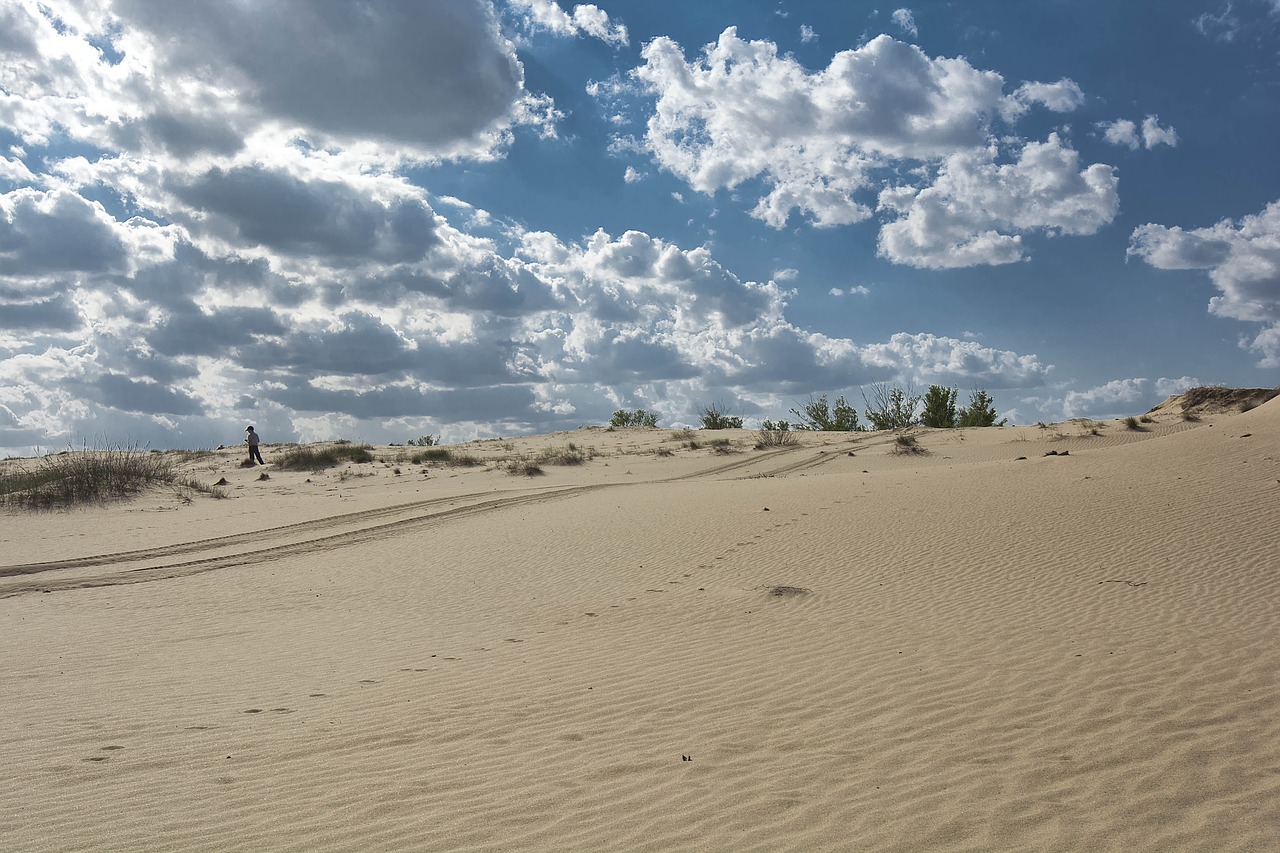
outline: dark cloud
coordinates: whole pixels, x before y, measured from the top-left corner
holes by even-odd
[[[428,390],[402,386],[375,388],[365,392],[324,390],[305,383],[274,394],[275,401],[301,412],[341,413],[361,418],[427,417],[447,422],[524,423],[533,420],[535,396],[528,386],[516,385]]]
[[[420,259],[438,241],[432,212],[417,200],[399,200],[387,208],[344,183],[331,180],[306,181],[286,173],[255,166],[228,169],[215,168],[187,184],[173,188],[182,201],[203,213],[221,216],[238,242],[266,247],[293,254],[394,263]]]
[[[155,3],[144,0],[120,0],[113,9],[133,28],[144,28],[156,35],[162,74],[198,77],[243,92],[242,100],[263,111],[326,134],[350,138],[382,140],[432,148],[448,148],[502,124],[522,90],[522,71],[512,49],[499,34],[489,5],[471,0],[418,0],[414,2],[349,2],[345,0],[261,0],[251,3]]]
[[[198,415],[204,413],[200,402],[188,394],[157,383],[140,382],[117,374],[104,374],[95,383],[104,403],[109,406],[131,412],[160,413],[179,415]]]
[[[74,304],[65,295],[30,303],[0,303],[0,329],[19,331],[71,331],[79,328],[83,325],[83,321]]]
[[[106,272],[123,266],[126,260],[126,248],[99,208],[74,193],[60,190],[47,193],[26,187],[0,197],[0,274],[35,276],[77,271]]]
[[[227,356],[234,348],[252,343],[258,336],[284,336],[288,331],[282,320],[267,308],[239,307],[221,308],[206,313],[192,306],[190,310],[168,316],[146,334],[146,341],[158,352],[172,356],[189,355]]]

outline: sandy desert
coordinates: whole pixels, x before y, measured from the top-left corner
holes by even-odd
[[[915,447],[894,433],[798,433],[797,445],[757,448],[756,430],[584,429],[450,447],[476,464],[411,461],[418,448],[374,447],[375,462],[314,471],[277,471],[281,447],[265,444],[266,468],[241,468],[242,447],[183,457],[184,471],[204,482],[226,479],[225,499],[160,489],[127,501],[58,512],[0,512],[0,848],[7,851],[200,850],[235,851],[1278,851],[1280,843],[1280,398],[1250,408],[1226,398],[1188,409],[1174,397],[1133,426],[1114,421],[911,432]],[[542,460],[539,477],[507,470],[518,461]],[[553,464],[572,445],[579,464]]]

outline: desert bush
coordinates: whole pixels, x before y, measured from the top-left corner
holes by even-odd
[[[909,435],[897,435],[890,450],[896,455],[912,454],[917,455],[921,455],[928,452],[924,447],[919,444],[915,436]]]
[[[280,470],[305,470],[314,471],[339,465],[345,462],[368,463],[375,461],[370,445],[354,445],[347,441],[340,441],[326,447],[307,445],[295,447],[278,456],[274,461],[275,467]]]
[[[792,431],[790,423],[786,421],[775,422],[766,420],[762,423],[758,435],[756,448],[761,449],[771,447],[781,447],[794,445],[798,443],[798,438]]]
[[[578,465],[590,460],[597,454],[594,448],[580,448],[569,442],[564,448],[548,448],[542,451],[537,458],[537,463],[555,465]]]
[[[992,397],[983,389],[977,389],[971,393],[969,405],[957,412],[956,424],[960,427],[980,427],[1003,426],[1007,423],[1007,419],[1002,419],[997,422],[997,414]]]
[[[711,430],[730,429],[740,429],[743,425],[742,417],[728,415],[723,405],[717,402],[713,404],[702,407],[700,411],[700,420],[703,429]]]
[[[633,427],[656,427],[658,414],[643,409],[619,410],[614,412],[609,425],[616,428]]]
[[[1125,428],[1132,431],[1136,431],[1141,429],[1138,419],[1135,417],[1131,416],[1124,419]]]
[[[866,406],[865,414],[873,430],[887,430],[907,428],[917,423],[916,412],[922,396],[909,384],[906,389],[895,387],[891,388],[885,383],[873,383],[870,399],[864,389],[862,395]]]
[[[670,436],[671,440],[686,441],[694,439],[695,435],[694,431],[690,429],[683,429],[681,430],[673,431]]]
[[[165,454],[144,452],[135,447],[107,447],[91,449],[85,448],[43,457],[35,468],[12,467],[0,473],[0,505],[19,509],[44,510],[100,503],[132,496],[154,486],[173,486],[180,497],[189,500],[188,493],[194,491],[217,496],[222,495],[217,489],[176,473],[173,458]]]
[[[953,387],[949,388],[931,384],[923,399],[923,407],[920,419],[922,425],[935,428],[952,428],[956,426],[958,390]]]
[[[821,431],[853,431],[858,429],[858,421],[856,409],[848,404],[843,396],[837,398],[834,406],[829,405],[826,393],[811,398],[799,409],[792,408],[790,412],[798,418],[799,422],[793,426],[797,429]]]
[[[436,446],[439,442],[439,438],[429,434],[416,438],[411,438],[405,443],[409,446],[424,447],[429,447]]]

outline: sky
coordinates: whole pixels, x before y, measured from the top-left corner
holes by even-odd
[[[1134,415],[1195,384],[1275,387],[1280,374],[1280,0],[972,0],[893,6],[855,0],[618,0],[579,5],[551,0],[224,0],[183,4],[126,0],[0,0],[0,454],[23,456],[86,445],[202,448],[239,443],[252,423],[269,443],[343,438],[386,444],[430,434],[448,442],[605,425],[615,409],[651,409],[662,426],[698,425],[700,411],[714,405],[756,426],[824,393],[862,406],[873,383],[988,390],[1001,414],[1017,424]]]

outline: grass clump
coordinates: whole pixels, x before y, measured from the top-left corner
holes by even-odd
[[[915,436],[903,434],[896,436],[891,449],[894,455],[902,455],[907,454],[918,455],[922,455],[928,452],[924,447],[919,444]]]
[[[1124,419],[1125,428],[1131,431],[1138,431],[1142,429],[1138,419],[1135,417],[1131,416]]]
[[[799,438],[793,432],[790,424],[786,421],[775,422],[771,421],[764,421],[758,431],[756,449],[762,449],[772,447],[782,447],[796,445]]]
[[[409,457],[408,461],[414,464],[434,463],[444,465],[463,467],[472,467],[484,464],[479,458],[473,455],[456,453],[449,448],[436,446],[418,452]]]
[[[564,448],[547,448],[540,453],[537,459],[537,463],[553,465],[580,465],[594,458],[596,454],[595,448],[581,448],[572,443],[568,443]]]
[[[130,497],[156,486],[172,486],[181,498],[189,503],[191,491],[221,496],[217,489],[178,474],[172,457],[163,453],[142,451],[135,447],[107,447],[64,452],[43,457],[35,468],[12,467],[0,473],[0,505],[16,509],[49,510],[101,503]]]
[[[292,448],[276,458],[273,463],[279,470],[303,470],[314,471],[337,466],[346,462],[359,463],[370,463],[375,461],[371,445],[355,445],[347,441],[340,441],[326,447],[307,445]]]

